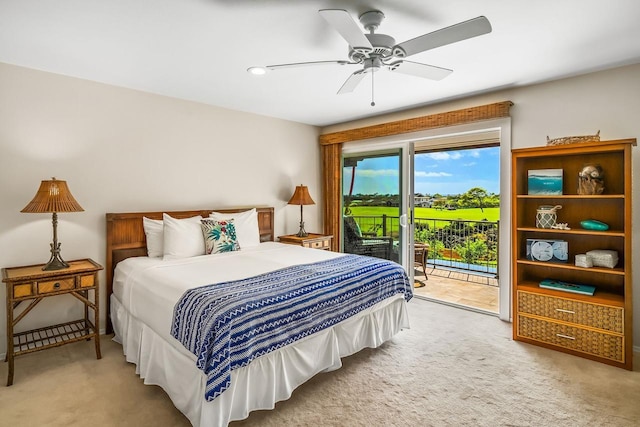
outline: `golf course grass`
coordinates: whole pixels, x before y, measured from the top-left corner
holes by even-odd
[[[479,209],[481,208],[472,208],[451,210],[420,207],[415,207],[415,219],[430,219],[459,220],[480,221],[484,220],[494,222],[499,221],[499,207]],[[399,217],[399,207],[365,206],[353,206],[351,209],[351,215],[356,216],[378,216],[386,215],[394,217]]]

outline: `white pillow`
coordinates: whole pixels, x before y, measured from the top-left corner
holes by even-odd
[[[201,216],[197,216],[184,219],[176,219],[165,213],[163,215],[163,230],[164,234],[163,249],[164,259],[174,259],[191,257],[205,254],[205,247],[204,240],[200,224]]]
[[[236,231],[238,244],[243,248],[260,245],[260,238],[258,220],[257,210],[254,208],[243,212],[229,213],[214,212],[210,213],[210,218],[217,220],[225,220],[234,219],[234,224]]]
[[[147,251],[149,257],[163,257],[163,242],[164,238],[163,227],[163,220],[156,220],[143,217],[143,226],[146,237]]]

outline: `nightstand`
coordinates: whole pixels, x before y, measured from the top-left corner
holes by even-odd
[[[101,358],[99,335],[99,293],[98,272],[104,268],[89,258],[68,262],[69,268],[47,271],[42,270],[43,264],[30,266],[2,268],[2,281],[6,283],[7,325],[7,347],[6,360],[9,364],[7,386],[13,385],[14,367],[14,358],[18,356],[63,345],[77,341],[94,339],[97,360]],[[64,323],[18,333],[14,333],[14,327],[44,298],[67,294],[75,297],[84,304],[84,318]],[[21,304],[28,301],[30,303],[14,318],[14,313]],[[93,310],[93,324],[89,316],[89,310]],[[93,299],[89,299],[92,293]]]
[[[279,236],[278,239],[281,243],[297,245],[309,248],[328,250],[330,250],[333,236],[320,234],[309,233],[307,237],[299,237],[296,235],[291,235]]]

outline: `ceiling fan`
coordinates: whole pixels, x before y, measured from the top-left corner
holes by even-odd
[[[491,25],[486,17],[481,16],[396,44],[395,39],[387,34],[375,33],[384,18],[384,14],[377,10],[368,11],[359,16],[359,20],[368,34],[363,33],[357,24],[346,10],[338,9],[323,9],[318,12],[349,44],[348,60],[317,61],[272,65],[265,66],[269,70],[277,70],[285,68],[331,64],[346,65],[362,65],[362,68],[356,71],[349,76],[337,93],[341,94],[352,92],[367,74],[386,68],[390,71],[411,75],[434,80],[440,80],[450,74],[453,70],[406,60],[405,58],[432,49],[488,33],[492,30]]]

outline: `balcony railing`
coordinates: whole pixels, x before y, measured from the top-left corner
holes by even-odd
[[[415,227],[414,236],[416,242],[428,243],[429,247],[427,263],[435,268],[449,268],[485,274],[497,277],[498,261],[499,222],[487,221],[455,220],[428,218],[414,218]],[[383,216],[354,216],[364,236],[390,236],[397,240],[399,235],[399,220],[397,216],[381,215]]]

